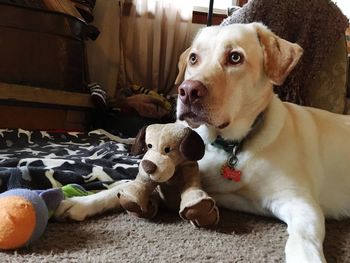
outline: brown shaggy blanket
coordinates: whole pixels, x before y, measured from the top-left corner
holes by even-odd
[[[303,47],[304,53],[301,60],[282,86],[275,90],[282,100],[304,105],[309,105],[306,94],[313,94],[308,90],[308,85],[320,71],[321,66],[326,60],[330,50],[344,33],[349,24],[347,19],[336,5],[332,2],[328,0],[295,0],[291,1],[287,0],[252,0],[236,11],[229,17],[222,22],[221,25],[226,25],[234,23],[239,23],[262,22],[270,28],[275,33],[283,38],[296,43]]]

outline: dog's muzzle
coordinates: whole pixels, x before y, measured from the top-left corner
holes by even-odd
[[[203,100],[207,97],[208,93],[208,89],[201,81],[195,80],[185,80],[178,88],[178,119],[185,120],[190,123],[195,122],[202,123],[207,121],[207,117],[205,112],[203,109]]]
[[[203,85],[203,83],[197,80],[185,80],[178,88],[178,90],[179,98],[184,105],[194,105],[200,103],[201,103],[202,99],[206,96],[208,92],[207,88]]]

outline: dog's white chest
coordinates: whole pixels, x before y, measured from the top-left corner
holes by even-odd
[[[217,194],[218,193],[222,194],[231,193],[237,191],[242,185],[241,181],[230,180],[223,177],[221,173],[222,167],[228,162],[229,154],[223,150],[222,150],[211,145],[206,145],[206,151],[205,155],[202,160],[199,161],[199,167],[201,175],[202,183],[204,188],[209,194],[213,193]]]

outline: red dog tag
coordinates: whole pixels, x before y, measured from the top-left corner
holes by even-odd
[[[241,171],[230,167],[228,165],[224,165],[221,172],[222,176],[227,179],[232,180],[236,182],[240,182],[241,176]]]

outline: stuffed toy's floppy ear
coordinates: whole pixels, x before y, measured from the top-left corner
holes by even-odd
[[[131,154],[136,155],[138,155],[146,152],[147,151],[146,146],[145,140],[146,130],[147,126],[145,126],[141,128],[137,135],[135,139],[135,141],[131,148]]]
[[[205,146],[203,141],[199,134],[187,127],[188,132],[187,133],[182,140],[180,145],[179,147],[180,151],[185,158],[191,161],[196,161],[201,159],[204,155],[205,150]]]
[[[179,72],[177,76],[175,81],[175,85],[176,85],[180,84],[183,80],[184,79],[184,75],[186,68],[188,56],[190,52],[191,48],[192,47],[188,48],[180,55],[180,56],[178,64],[178,68]]]
[[[282,85],[284,81],[288,75],[296,65],[303,53],[303,49],[297,44],[292,43],[281,38],[276,35],[271,31],[267,27],[260,23],[254,23],[259,40],[263,50],[264,68],[267,75],[274,85]]]

